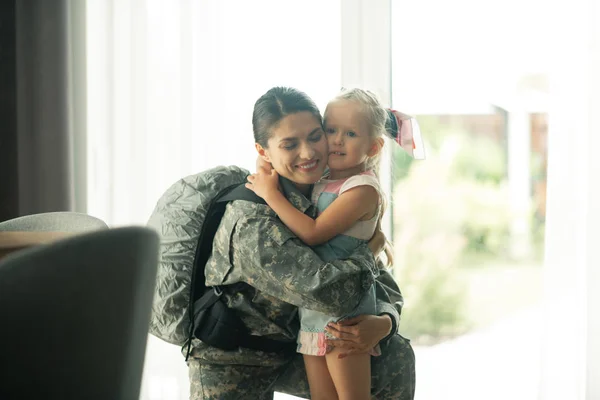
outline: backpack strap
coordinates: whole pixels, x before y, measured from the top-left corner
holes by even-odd
[[[254,335],[245,334],[239,336],[240,346],[251,349],[260,350],[268,352],[285,352],[296,349],[296,342],[285,342]],[[235,200],[244,200],[260,204],[267,204],[263,199],[251,190],[246,187],[244,182],[217,200],[220,203],[228,203]],[[219,291],[220,287],[217,287],[217,294]],[[211,297],[215,295],[212,293]],[[215,291],[210,292],[215,293]]]
[[[210,344],[227,350],[230,345],[268,352],[290,352],[295,350],[296,342],[285,342],[254,335],[250,335],[240,319],[233,310],[228,309],[226,305],[218,303],[221,299],[222,286],[210,287],[204,286],[204,268],[211,252],[213,239],[227,203],[236,200],[245,200],[260,204],[267,204],[264,200],[249,189],[243,183],[226,189],[216,197],[207,214],[207,219],[203,222],[210,229],[204,230],[200,237],[194,264],[194,273],[192,277],[192,285],[193,291],[202,290],[201,298],[195,299],[193,293],[190,297],[190,315],[191,323],[186,356],[186,362],[191,350],[191,340],[194,330],[201,328],[197,332]],[[228,326],[230,328],[223,330],[218,327]],[[200,287],[197,287],[196,279],[199,280]]]
[[[238,315],[236,311],[227,307],[226,302],[222,300],[222,294],[221,287],[215,287],[206,292],[194,305],[194,312],[195,336],[207,344],[225,350],[234,350],[240,347],[274,353],[287,353],[294,352],[297,346],[295,342],[276,340],[250,334],[247,328]]]
[[[242,183],[220,197],[216,201],[219,203],[227,203],[236,200],[244,200],[260,204],[266,205],[265,201],[251,190],[245,187],[245,183]]]
[[[295,352],[297,348],[297,344],[295,341],[291,342],[287,342],[271,339],[261,336],[247,334],[240,336],[240,346],[245,348],[267,352],[274,353],[284,353],[289,354]]]

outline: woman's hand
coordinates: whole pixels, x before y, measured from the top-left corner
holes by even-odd
[[[262,167],[258,169],[256,174],[249,175],[247,179],[248,181],[245,186],[249,189],[268,202],[268,198],[275,192],[279,191],[279,176],[275,169],[268,170]]]
[[[329,323],[325,330],[338,339],[328,339],[326,344],[343,350],[337,358],[344,358],[351,354],[369,353],[382,339],[389,335],[392,328],[392,322],[390,316],[385,314],[381,316],[369,315],[362,315],[335,323]]]

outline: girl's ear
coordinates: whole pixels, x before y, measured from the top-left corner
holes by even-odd
[[[384,142],[383,138],[376,138],[378,139],[374,140],[372,145],[368,153],[367,152],[368,157],[373,157],[377,155],[381,150],[383,148]]]
[[[257,151],[260,158],[269,163],[271,162],[270,158],[267,153],[265,148],[262,147],[259,143],[255,143],[255,147]]]

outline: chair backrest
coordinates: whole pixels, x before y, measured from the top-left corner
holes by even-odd
[[[0,231],[53,231],[76,232],[81,232],[99,230],[108,228],[107,224],[103,221],[95,217],[86,214],[73,212],[50,212],[46,213],[28,215],[5,221],[0,222]]]
[[[0,264],[0,372],[0,399],[16,399],[27,398],[127,400],[139,398],[139,394],[151,307],[157,268],[159,238],[153,230],[140,227],[128,227],[89,233],[8,255]]]

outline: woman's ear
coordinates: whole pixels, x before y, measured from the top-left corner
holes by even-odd
[[[381,150],[383,148],[384,142],[383,138],[377,138],[373,143],[368,153],[367,152],[368,157],[373,157],[377,155]]]
[[[258,143],[255,143],[255,147],[257,151],[260,158],[265,161],[269,163],[271,162],[270,158],[267,153],[265,149]]]

